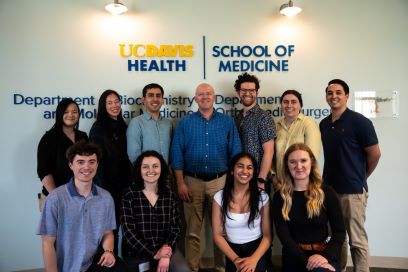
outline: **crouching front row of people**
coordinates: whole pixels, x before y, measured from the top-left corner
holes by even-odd
[[[93,183],[101,153],[96,145],[80,140],[67,150],[67,158],[74,177],[66,184],[51,192],[47,198],[41,217],[38,234],[42,236],[42,249],[46,271],[191,271],[176,245],[180,232],[180,219],[176,196],[171,190],[169,184],[169,169],[163,157],[155,151],[146,151],[139,156],[134,165],[134,182],[124,193],[121,206],[121,222],[123,226],[123,261],[113,254],[114,242],[113,232],[116,228],[114,201],[109,193]],[[287,149],[284,158],[284,175],[281,189],[274,195],[271,213],[269,196],[257,186],[256,162],[252,156],[246,153],[240,153],[231,159],[224,189],[215,194],[212,209],[213,236],[215,243],[226,256],[226,271],[271,271],[270,252],[272,239],[271,222],[274,221],[278,236],[282,243],[282,271],[338,271],[340,251],[345,238],[345,228],[338,198],[333,189],[322,184],[315,157],[306,144],[294,144]]]

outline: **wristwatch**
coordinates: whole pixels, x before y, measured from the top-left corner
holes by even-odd
[[[262,178],[258,178],[257,181],[260,183],[265,184],[266,182],[266,180]]]

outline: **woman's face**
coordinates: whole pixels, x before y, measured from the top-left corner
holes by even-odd
[[[161,172],[161,164],[159,159],[155,157],[146,157],[142,160],[141,169],[141,175],[145,183],[156,183],[158,180],[160,176]]]
[[[283,111],[285,117],[290,118],[296,118],[299,113],[301,109],[301,107],[300,103],[298,99],[295,95],[291,94],[288,94],[284,96],[281,102],[281,107]]]
[[[251,159],[247,157],[243,157],[238,160],[234,167],[233,171],[234,181],[239,183],[242,184],[249,184],[249,183],[253,176],[254,171],[254,167],[253,163]]]
[[[75,127],[79,120],[79,111],[77,105],[73,103],[72,103],[70,104],[69,104],[65,111],[63,115],[63,125],[66,127]]]
[[[108,95],[106,99],[106,110],[110,118],[117,120],[118,115],[119,116],[121,109],[121,103],[119,99],[116,95],[112,93],[113,94]]]
[[[293,178],[295,182],[298,181],[308,181],[311,169],[312,162],[308,152],[301,150],[296,150],[289,154],[288,159],[288,166],[290,173]]]

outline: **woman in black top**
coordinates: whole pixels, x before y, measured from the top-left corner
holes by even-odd
[[[131,166],[127,154],[126,132],[127,126],[122,116],[121,105],[119,94],[113,90],[106,90],[101,94],[98,104],[97,118],[90,131],[89,135],[90,141],[99,145],[103,152],[94,181],[98,185],[109,191],[114,199],[116,216],[117,228],[114,232],[115,238],[115,255],[118,251],[118,231],[120,224],[120,205],[122,193],[130,184],[130,174]]]
[[[283,163],[284,171],[282,188],[275,193],[272,206],[273,216],[277,234],[283,246],[282,255],[282,265],[283,271],[339,271],[338,264],[342,245],[345,239],[345,227],[338,197],[332,188],[322,184],[322,180],[319,173],[316,160],[310,148],[301,142],[290,146],[285,153]],[[330,225],[330,234],[327,226]]]
[[[45,196],[57,187],[68,182],[73,175],[68,165],[68,162],[65,155],[67,149],[74,143],[83,139],[88,140],[88,137],[86,133],[78,130],[79,120],[80,115],[79,106],[70,98],[62,99],[57,106],[55,114],[55,122],[52,128],[43,135],[38,145],[37,158],[37,173],[43,185],[42,194]],[[42,209],[42,204],[40,204],[40,209]]]

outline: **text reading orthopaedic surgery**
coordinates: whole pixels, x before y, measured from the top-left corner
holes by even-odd
[[[49,96],[28,96],[21,92],[15,92],[12,96],[13,105],[42,109],[40,113],[44,119],[55,119],[55,109],[57,105],[62,99],[68,97],[63,95]],[[161,110],[161,115],[166,118],[174,119],[178,119],[195,111],[194,107],[194,97],[169,95],[164,97],[164,105]],[[237,116],[239,112],[239,106],[240,102],[238,97],[234,96],[230,96],[216,95],[214,106],[215,110],[233,117]],[[122,113],[124,118],[129,119],[137,116],[143,113],[143,103],[141,97],[122,95],[120,98],[122,105]],[[80,115],[82,119],[96,119],[96,109],[97,99],[93,96],[84,96],[82,97],[71,97],[80,107]],[[280,104],[280,97],[276,96],[258,96],[257,101],[260,106],[274,117],[279,117],[283,115],[282,110],[279,106]],[[329,109],[313,108],[303,108],[302,112],[306,115],[310,116],[316,119],[320,119],[330,114]]]

